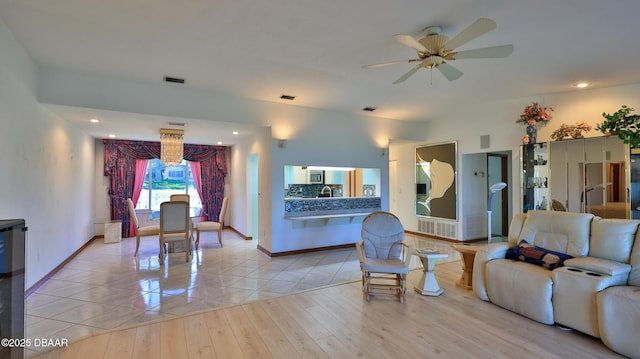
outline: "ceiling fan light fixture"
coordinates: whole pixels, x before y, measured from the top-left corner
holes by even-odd
[[[435,55],[426,58],[422,60],[422,63],[425,68],[436,68],[444,62],[442,57]]]
[[[430,35],[422,39],[418,40],[424,47],[428,49],[431,54],[439,54],[441,49],[443,49],[445,45],[449,39],[448,36],[444,35],[436,34],[438,35]]]
[[[496,28],[495,21],[485,18],[480,18],[460,32],[451,38],[440,34],[440,28],[435,26],[423,29],[423,38],[417,39],[408,34],[397,34],[392,37],[404,45],[417,51],[417,58],[362,66],[364,68],[376,68],[394,64],[420,62],[392,84],[399,84],[406,80],[421,68],[431,69],[436,68],[448,81],[453,81],[461,77],[463,73],[455,67],[451,65],[451,61],[459,59],[474,59],[503,58],[509,56],[514,50],[513,45],[504,45],[458,51],[456,49]]]

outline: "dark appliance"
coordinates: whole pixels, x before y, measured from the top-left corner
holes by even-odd
[[[0,345],[0,359],[15,359],[24,357],[24,340],[25,333],[24,329],[25,315],[25,233],[27,228],[23,219],[12,219],[10,220],[0,220],[0,337],[5,344],[5,339],[10,339],[9,345]]]

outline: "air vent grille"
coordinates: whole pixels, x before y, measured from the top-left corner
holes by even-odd
[[[362,111],[372,112],[376,110],[376,108],[374,107],[366,107],[362,109],[364,110]]]
[[[457,223],[453,222],[445,221],[440,221],[433,219],[418,219],[418,232],[432,235],[445,238],[453,239],[457,239]]]
[[[283,94],[283,95],[280,96],[281,99],[290,100],[294,100],[295,98],[295,96]]]
[[[181,78],[166,76],[164,76],[164,81],[170,83],[184,84],[185,83],[185,79]]]

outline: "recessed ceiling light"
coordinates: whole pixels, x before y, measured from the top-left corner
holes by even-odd
[[[579,88],[585,88],[591,85],[589,84],[591,83],[585,82],[578,82],[580,83],[576,83],[575,86]]]
[[[363,112],[364,111],[372,112],[376,110],[376,108],[374,107],[367,107],[363,108]]]
[[[110,138],[114,138],[117,136],[114,134],[109,134],[108,137]]]
[[[222,145],[222,141],[218,141],[217,143],[218,145]]]
[[[97,119],[93,118],[89,120],[91,121],[90,122],[94,123],[98,123],[101,122]]]
[[[295,96],[283,94],[283,95],[280,96],[281,99],[290,100],[294,100],[295,98]]]
[[[233,131],[232,133],[233,135],[237,135],[240,133],[237,131]]]

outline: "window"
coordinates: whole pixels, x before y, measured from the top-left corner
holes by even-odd
[[[188,161],[184,160],[177,166],[167,166],[158,159],[149,160],[144,183],[136,208],[141,209],[150,209],[153,211],[159,211],[161,202],[169,201],[172,194],[188,194],[190,197],[190,207],[195,207],[199,208],[202,206],[200,198],[196,188]]]

